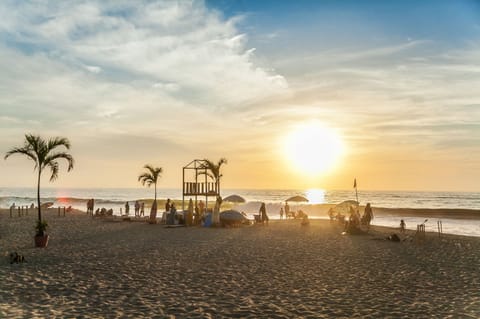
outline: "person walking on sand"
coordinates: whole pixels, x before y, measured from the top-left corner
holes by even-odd
[[[266,212],[266,208],[265,203],[262,203],[259,210],[259,214],[261,219],[262,224],[266,223],[268,225],[269,218]]]

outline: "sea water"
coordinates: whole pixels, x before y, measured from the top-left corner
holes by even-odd
[[[248,205],[239,207],[248,209],[247,214],[254,214],[258,209],[259,203],[263,202],[267,203],[268,214],[274,219],[279,218],[279,209],[290,196],[301,195],[309,199],[308,203],[289,203],[308,212],[309,206],[317,204],[336,204],[346,200],[358,199],[361,205],[370,202],[373,207],[398,208],[436,208],[480,210],[480,192],[430,192],[408,191],[359,191],[355,194],[355,190],[331,190],[311,189],[307,190],[243,189],[222,189],[221,193],[223,197],[234,194],[240,195],[246,199]],[[112,208],[116,214],[120,214],[120,209],[124,207],[125,202],[129,202],[132,210],[134,201],[138,199],[154,199],[153,188],[46,188],[41,189],[41,202],[54,202],[53,206],[71,206],[77,209],[86,210],[86,201],[91,198],[95,198],[95,208]],[[14,203],[18,206],[36,204],[36,188],[8,188],[2,187],[0,191],[0,208],[8,208]],[[474,236],[480,236],[480,220],[442,219],[443,231],[447,233]],[[182,190],[173,188],[160,188],[157,192],[157,199],[182,199]],[[400,216],[375,216],[372,224],[384,226],[399,227]],[[404,218],[409,229],[415,229],[417,224],[424,222],[425,218],[408,216]],[[427,231],[436,231],[438,219],[431,219],[425,224]],[[209,201],[213,202],[214,198],[210,197]],[[204,198],[199,196],[199,200]]]

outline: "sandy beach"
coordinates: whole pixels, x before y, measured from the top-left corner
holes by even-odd
[[[476,238],[428,233],[425,242],[420,244],[412,240],[414,233],[408,230],[401,243],[384,240],[397,229],[373,227],[367,235],[342,235],[342,227],[325,220],[312,220],[310,226],[301,227],[299,221],[273,221],[267,226],[256,225],[233,228],[166,228],[162,225],[87,217],[84,212],[67,213],[66,218],[51,209],[43,214],[49,225],[50,242],[46,249],[33,248],[35,213],[28,216],[10,218],[8,210],[0,210],[0,243],[2,258],[0,264],[0,318],[140,318],[333,318],[478,318],[480,314],[480,238]],[[13,251],[23,254],[28,262],[21,264],[9,264],[8,254]]]

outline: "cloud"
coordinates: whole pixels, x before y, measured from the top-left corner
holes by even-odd
[[[144,5],[133,6],[127,2],[92,2],[74,1],[67,4],[52,2],[44,7],[33,2],[27,2],[11,7],[4,3],[2,11],[23,12],[22,17],[9,22],[2,32],[20,43],[41,47],[43,52],[91,65],[84,68],[96,74],[101,70],[111,70],[126,73],[128,77],[150,78],[154,83],[175,83],[197,93],[191,98],[218,104],[230,103],[234,104],[263,95],[273,94],[288,87],[286,82],[279,74],[271,74],[265,70],[254,65],[251,60],[252,50],[246,47],[246,35],[238,32],[236,28],[238,17],[224,20],[218,12],[206,8],[203,3],[198,1],[158,2],[147,1]]]
[[[85,65],[85,69],[92,73],[93,73],[97,74],[101,72],[102,70],[101,68],[97,66],[93,66]]]
[[[186,143],[208,134],[208,126],[203,124],[217,120],[216,112],[236,112],[235,108],[243,103],[273,96],[288,90],[288,83],[282,75],[256,65],[253,60],[255,49],[247,47],[247,35],[239,32],[236,26],[242,17],[223,18],[219,12],[209,9],[200,1],[146,1],[141,4],[133,4],[128,1],[94,1],[44,2],[27,1],[19,3],[0,2],[0,11],[11,13],[0,24],[0,38],[7,39],[0,48],[0,101],[2,108],[0,116],[17,120],[8,124],[19,132],[26,130],[22,122],[36,120],[29,129],[46,133],[60,132],[77,136],[90,136],[98,134],[120,134],[126,131],[143,136],[162,136]],[[187,118],[190,122],[189,129],[178,130]]]

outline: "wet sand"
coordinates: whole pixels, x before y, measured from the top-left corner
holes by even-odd
[[[437,318],[478,318],[480,314],[480,238],[427,233],[425,241],[418,244],[413,238],[414,232],[408,230],[399,243],[384,239],[397,229],[373,227],[367,235],[342,235],[342,226],[325,220],[312,220],[309,227],[301,227],[299,221],[272,221],[269,226],[254,225],[235,228],[167,228],[142,222],[126,222],[120,218],[104,219],[87,217],[83,212],[67,213],[67,217],[57,216],[56,210],[50,210],[44,215],[49,224],[50,243],[46,249],[33,248],[33,238],[36,215],[9,218],[8,210],[0,210],[0,249],[3,257],[0,261],[0,318],[61,318],[65,317],[92,318],[137,318],[141,317],[174,318]],[[15,250],[25,256],[27,263],[10,265],[7,254]]]

